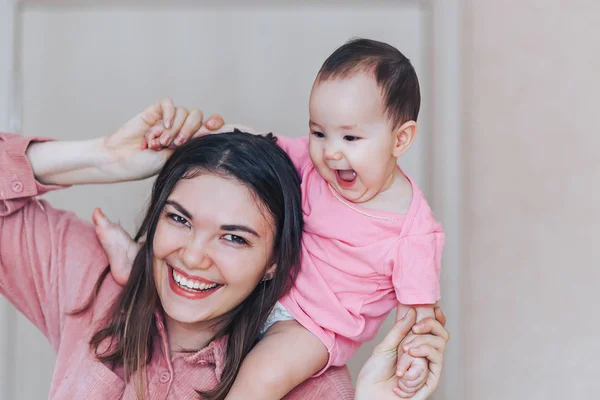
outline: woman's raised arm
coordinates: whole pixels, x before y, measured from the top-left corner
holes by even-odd
[[[203,113],[199,110],[188,110],[182,107],[175,107],[171,99],[167,98],[150,106],[122,126],[115,132],[108,136],[94,139],[73,141],[49,141],[32,143],[28,148],[26,153],[36,178],[39,182],[47,184],[68,185],[94,183],[110,183],[143,179],[156,174],[171,154],[175,145],[182,143],[194,136],[209,132],[203,125]],[[149,131],[177,137],[171,146],[157,149],[149,149],[145,139]],[[213,116],[208,121],[212,122],[212,129],[219,128],[223,123],[221,117]]]

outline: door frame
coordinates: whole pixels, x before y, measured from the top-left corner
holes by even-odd
[[[423,11],[426,23],[424,34],[428,44],[426,73],[429,77],[428,88],[430,124],[432,134],[429,143],[429,151],[433,153],[432,164],[427,169],[429,188],[424,188],[429,194],[429,199],[438,219],[442,221],[446,234],[446,246],[443,259],[442,288],[444,295],[441,303],[449,321],[448,328],[453,334],[446,353],[444,377],[434,397],[439,400],[461,399],[463,395],[462,378],[459,361],[461,346],[461,299],[460,295],[461,261],[461,156],[461,118],[462,112],[461,53],[462,34],[461,30],[462,0],[399,0],[405,3],[416,4]],[[98,0],[0,0],[0,131],[20,132],[22,124],[21,31],[21,11],[28,5],[35,4],[56,7],[98,5]],[[5,299],[0,299],[0,400],[16,398],[11,384],[14,380],[14,345],[15,335],[14,324],[16,313]],[[103,6],[160,5],[158,0],[130,0],[122,1],[111,0],[101,2]],[[398,4],[392,0],[378,0],[378,4]],[[176,0],[169,5],[189,4],[193,2]],[[267,4],[278,4],[270,0],[261,0]],[[226,3],[233,6],[237,2],[232,0]]]

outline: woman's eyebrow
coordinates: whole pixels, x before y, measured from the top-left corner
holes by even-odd
[[[173,200],[168,200],[164,203],[167,205],[170,205],[176,209],[182,214],[189,219],[193,219],[193,218],[190,212],[187,211],[182,205],[177,202]]]
[[[223,225],[222,224],[221,229],[225,231],[241,231],[249,233],[257,237],[258,238],[260,238],[260,236],[257,232],[250,228],[246,226],[242,225]]]

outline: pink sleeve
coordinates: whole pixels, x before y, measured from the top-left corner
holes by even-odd
[[[293,138],[282,136],[277,136],[277,143],[288,155],[292,161],[298,172],[301,176],[305,167],[310,164],[309,147],[308,137],[306,136],[298,138]]]
[[[309,379],[296,387],[294,390],[284,397],[284,400],[320,400],[325,399],[348,400],[354,399],[354,390],[348,368],[344,367],[334,367],[330,368],[320,376]]]
[[[0,293],[40,329],[56,349],[60,341],[61,326],[67,314],[83,304],[83,300],[89,296],[93,279],[100,274],[90,274],[90,265],[94,264],[96,269],[105,267],[108,263],[91,225],[79,220],[74,214],[52,208],[47,202],[38,200],[33,197],[60,187],[43,185],[36,181],[25,153],[28,144],[33,140],[45,140],[28,138],[18,135],[0,134]]]
[[[444,233],[440,230],[426,234],[405,237],[399,240],[392,276],[392,280],[395,288],[398,301],[403,305],[434,304],[440,297],[440,288],[439,281],[441,266],[441,256],[444,245]]]

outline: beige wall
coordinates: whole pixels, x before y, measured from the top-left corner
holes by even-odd
[[[462,338],[463,348],[461,361],[465,399],[600,399],[600,328],[596,308],[600,284],[600,246],[597,242],[600,217],[599,157],[598,98],[600,91],[600,3],[592,1],[488,1],[473,0],[464,2],[464,164],[463,283]]]

